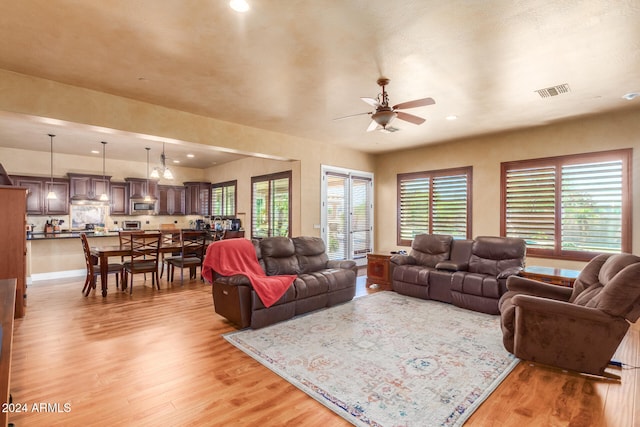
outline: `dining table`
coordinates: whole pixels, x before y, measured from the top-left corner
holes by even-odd
[[[132,251],[129,245],[106,245],[104,246],[95,246],[90,248],[92,255],[99,258],[100,274],[102,296],[106,297],[107,295],[108,269],[109,257],[117,257],[130,256]],[[160,253],[174,253],[182,251],[182,246],[178,243],[172,243],[170,244],[162,245],[158,248]],[[127,288],[127,283],[123,282],[122,286],[123,290]]]

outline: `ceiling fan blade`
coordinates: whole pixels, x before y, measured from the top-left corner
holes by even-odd
[[[361,101],[362,100],[366,103],[376,108],[378,108],[380,105],[376,99],[367,97],[361,97]]]
[[[335,121],[337,121],[345,119],[362,115],[370,115],[373,113],[369,112],[365,112],[363,113],[359,113],[345,116],[332,119]]]
[[[373,120],[372,120],[366,131],[369,132],[376,130],[378,126],[378,123]]]
[[[431,98],[422,98],[424,99],[419,99],[402,103],[394,106],[393,109],[406,109],[413,108],[435,104],[435,100]]]
[[[425,122],[425,119],[420,117],[403,112],[396,112],[397,116],[397,118],[414,124],[419,125]]]

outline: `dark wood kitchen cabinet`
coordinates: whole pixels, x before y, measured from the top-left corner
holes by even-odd
[[[186,215],[200,215],[209,216],[211,211],[211,183],[205,182],[183,182],[186,189]]]
[[[12,180],[16,186],[27,188],[26,207],[26,215],[67,215],[69,212],[69,184],[68,180],[59,178],[54,178],[52,183],[50,178],[42,177],[20,176],[11,176]],[[57,199],[49,200],[45,198],[51,189],[56,195]]]
[[[58,180],[54,179],[54,181],[45,181],[44,186],[44,215],[69,215],[69,182],[65,180]],[[57,198],[55,199],[47,199],[46,196],[51,191],[56,194]]]
[[[44,179],[39,177],[15,176],[11,176],[15,186],[23,187],[27,189],[26,204],[26,215],[44,215],[44,197],[47,195],[43,195],[44,187]]]
[[[125,182],[110,182],[110,215],[129,215],[130,210],[129,201],[129,184]]]
[[[68,173],[69,181],[69,191],[71,200],[99,200],[99,197],[103,194],[109,194],[109,186],[110,176],[94,175]]]
[[[157,199],[158,195],[158,182],[154,180],[149,180],[142,178],[125,178],[125,180],[129,186],[129,197],[132,199],[144,199],[148,195],[153,199]]]
[[[186,188],[182,186],[178,186],[158,185],[158,203],[159,215],[184,215],[185,213]]]

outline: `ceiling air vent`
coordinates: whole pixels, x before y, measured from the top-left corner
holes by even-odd
[[[570,88],[568,84],[563,84],[541,89],[535,91],[540,95],[541,98],[546,98],[559,95],[561,94],[570,92]]]

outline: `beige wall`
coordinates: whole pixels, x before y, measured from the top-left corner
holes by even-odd
[[[318,142],[234,124],[120,97],[2,70],[0,70],[0,111],[52,118],[71,122],[175,139],[231,149],[243,154],[298,161],[299,187],[294,194],[294,213],[298,213],[293,225],[301,234],[320,235],[314,224],[320,224],[320,188],[321,176],[320,169],[322,164],[373,172],[374,164],[373,156],[354,150],[336,147],[326,141]],[[260,162],[260,170],[269,170],[272,164]],[[205,174],[216,182],[214,167]],[[233,179],[233,173],[225,172],[229,179]],[[38,166],[48,171],[44,163]],[[221,167],[224,172],[228,167]]]
[[[450,143],[381,155],[376,158],[376,250],[383,251],[406,249],[396,246],[397,200],[396,186],[398,173],[434,170],[473,165],[472,233],[474,237],[481,235],[500,235],[500,162],[582,153],[624,148],[634,148],[632,168],[634,172],[632,180],[633,208],[633,253],[640,253],[640,173],[640,111],[636,111],[609,114],[519,131],[467,139]],[[529,259],[528,264],[581,268],[585,263],[540,259]]]

